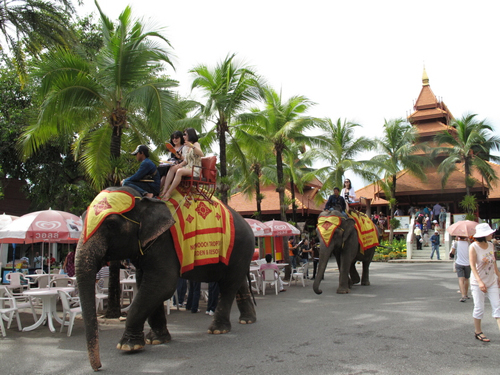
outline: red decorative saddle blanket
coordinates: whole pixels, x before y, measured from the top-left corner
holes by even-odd
[[[181,264],[181,274],[190,270],[199,265],[213,264],[221,262],[227,265],[233,249],[235,232],[232,213],[216,198],[212,196],[212,203],[208,201],[196,201],[187,199],[176,190],[172,196],[166,203],[176,221],[171,230],[176,251]]]

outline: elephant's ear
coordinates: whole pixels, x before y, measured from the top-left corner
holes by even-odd
[[[143,247],[147,246],[148,243],[154,240],[169,229],[175,222],[170,211],[164,202],[157,199],[144,198],[139,201],[136,201],[136,206],[139,210],[140,226],[139,238]]]

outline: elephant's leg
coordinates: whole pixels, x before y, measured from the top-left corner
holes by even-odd
[[[362,274],[361,285],[365,285],[366,286],[370,285],[369,276],[369,268],[376,248],[366,249],[364,256],[364,258],[362,262],[363,266],[363,270]]]
[[[247,280],[245,280],[242,284],[236,295],[236,301],[240,312],[239,323],[242,324],[250,324],[256,322],[256,313],[250,291]]]
[[[356,260],[352,262],[350,270],[350,281],[351,281],[350,285],[358,284],[361,280],[358,272],[356,266]]]
[[[135,351],[143,349],[145,345],[144,332],[144,324],[147,318],[151,316],[150,322],[153,332],[148,338],[169,341],[166,339],[170,336],[166,327],[166,319],[159,316],[163,310],[163,302],[172,296],[175,289],[177,278],[173,276],[169,277],[166,272],[163,277],[156,276],[157,271],[155,271],[143,276],[139,272],[137,276],[138,292],[134,299],[127,316],[125,331],[121,339],[117,345],[117,348],[126,351]]]
[[[220,293],[219,299],[212,323],[211,324],[208,329],[208,333],[215,334],[222,334],[227,333],[231,330],[230,315],[231,308],[237,292],[243,281],[243,277],[247,277],[245,273],[239,275],[237,278],[231,277],[231,274],[227,274],[223,279],[219,281]]]
[[[350,281],[349,274],[351,263],[350,259],[349,261],[346,256],[342,256],[342,259],[340,263],[339,272],[339,285],[337,291],[338,294],[345,294],[349,293]]]
[[[148,318],[148,322],[151,328],[150,332],[146,336],[146,344],[150,344],[155,345],[166,343],[171,341],[171,336],[167,328],[166,323],[167,323],[165,314],[164,303],[162,302],[160,306],[158,306]]]

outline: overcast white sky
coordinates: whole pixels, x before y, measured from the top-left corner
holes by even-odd
[[[456,118],[471,111],[500,129],[499,94],[500,72],[498,1],[426,0],[415,1],[363,0],[353,1],[319,0],[302,1],[292,0],[189,0],[179,1],[157,0],[100,0],[100,6],[111,19],[116,20],[127,4],[132,6],[134,16],[143,18],[166,28],[164,33],[174,47],[176,72],[171,75],[180,81],[180,93],[188,96],[191,79],[187,71],[198,64],[213,65],[230,53],[237,53],[238,58],[252,66],[276,89],[281,88],[285,98],[294,95],[303,95],[317,103],[310,114],[317,117],[346,118],[362,125],[359,135],[375,137],[380,134],[384,120],[408,116],[422,87],[422,72],[425,65],[434,94],[442,99]],[[78,14],[84,15],[97,10],[93,0],[84,0],[84,6],[78,8]],[[349,175],[356,190],[364,185],[361,180]]]

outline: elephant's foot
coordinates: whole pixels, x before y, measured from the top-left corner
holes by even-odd
[[[370,282],[366,280],[365,280],[361,282],[361,285],[368,286],[370,285]]]
[[[143,332],[136,334],[132,334],[125,332],[120,341],[117,345],[117,349],[130,352],[142,350],[144,348],[145,344],[144,336]]]
[[[207,332],[210,334],[224,334],[230,332],[231,328],[231,325],[229,321],[227,323],[223,323],[214,319],[209,327]]]
[[[356,284],[360,283],[361,279],[360,279],[359,275],[354,277],[352,275],[351,278],[351,282],[352,284]]]
[[[351,291],[347,288],[343,288],[339,287],[337,290],[337,294],[347,294]]]
[[[239,323],[242,324],[251,324],[256,322],[256,317],[254,314],[253,316],[249,314],[241,314],[239,318]]]
[[[155,331],[151,329],[149,333],[146,336],[146,344],[151,345],[157,345],[170,342],[171,340],[171,336],[168,331],[167,329],[163,330],[160,332]]]

